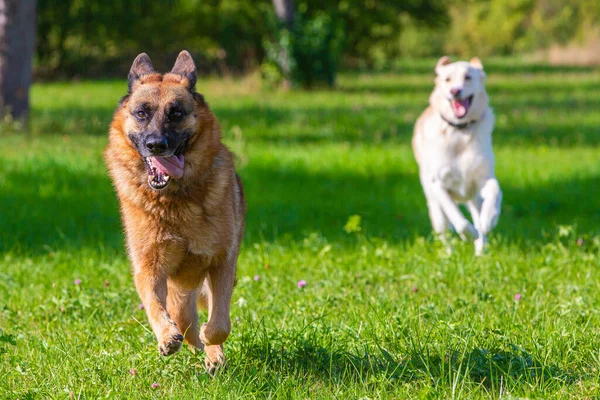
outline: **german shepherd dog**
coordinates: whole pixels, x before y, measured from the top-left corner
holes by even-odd
[[[429,99],[430,105],[417,120],[412,141],[413,150],[418,164],[421,183],[427,200],[431,222],[436,233],[445,241],[445,233],[452,226],[464,240],[474,240],[476,256],[483,253],[486,242],[486,236],[497,224],[500,213],[502,193],[495,175],[495,160],[492,148],[492,133],[495,119],[485,88],[485,74],[482,63],[477,57],[468,62],[460,61],[452,63],[445,55],[439,60],[435,69],[436,74],[435,87]],[[466,203],[473,219],[474,226],[462,214],[456,203]]]
[[[189,52],[181,51],[171,72],[163,75],[155,72],[149,56],[143,52],[135,59],[128,76],[129,92],[120,102],[110,126],[108,145],[104,153],[105,161],[119,200],[122,220],[136,287],[157,340],[160,355],[171,355],[179,350],[183,341],[206,352],[205,365],[211,374],[226,363],[222,345],[230,333],[230,304],[235,281],[237,258],[245,224],[244,220],[246,209],[242,183],[235,171],[232,154],[221,142],[220,126],[201,95],[195,92],[196,68]],[[198,329],[197,304],[208,308],[208,321]]]

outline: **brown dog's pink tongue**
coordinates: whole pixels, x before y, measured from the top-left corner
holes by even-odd
[[[184,158],[182,154],[178,156],[162,157],[150,157],[151,160],[154,166],[164,174],[171,176],[173,178],[179,178],[183,176],[184,168]]]

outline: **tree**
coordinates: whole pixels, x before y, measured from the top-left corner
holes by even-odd
[[[271,63],[275,63],[283,76],[284,87],[293,84],[308,88],[321,84],[334,85],[338,60],[341,53],[342,32],[339,19],[335,18],[335,9],[333,14],[325,11],[309,16],[301,0],[302,11],[295,9],[295,0],[272,0],[279,25],[278,30],[270,44],[267,44],[267,55]]]
[[[29,91],[32,75],[32,65],[35,41],[36,13],[36,0],[0,0],[0,116],[5,117],[9,112],[14,119],[25,121],[29,110]]]
[[[276,15],[279,22],[283,28],[290,32],[293,27],[295,5],[293,0],[273,0]],[[285,78],[284,82],[284,86],[290,86],[290,83],[288,79],[290,75],[291,65],[291,56],[289,53],[290,49],[284,46],[280,47],[280,67]]]
[[[334,86],[337,72],[343,60],[359,60],[361,64],[372,66],[381,61],[382,55],[388,62],[391,58],[400,56],[399,37],[407,15],[420,24],[434,25],[445,23],[447,19],[446,6],[443,0],[378,0],[374,1],[354,0],[272,0],[278,22],[278,30],[266,43],[267,62],[263,64],[263,77],[277,76],[273,68],[296,86],[308,88],[323,85]]]

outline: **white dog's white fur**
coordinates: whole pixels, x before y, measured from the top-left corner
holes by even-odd
[[[492,148],[492,134],[495,118],[485,88],[485,75],[480,59],[474,58],[469,62],[460,61],[452,63],[445,55],[438,62],[435,69],[436,74],[435,87],[429,99],[430,106],[423,112],[416,122],[412,143],[413,149],[419,168],[420,179],[426,198],[433,230],[446,242],[446,233],[451,226],[465,240],[474,240],[476,254],[481,255],[486,243],[486,235],[496,226],[500,212],[502,194],[494,172],[495,160]],[[456,203],[466,203],[472,216],[473,224],[466,219]]]

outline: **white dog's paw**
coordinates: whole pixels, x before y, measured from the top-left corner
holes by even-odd
[[[487,234],[497,225],[499,214],[496,209],[486,209],[481,213],[480,220],[480,225],[481,231]]]
[[[447,256],[451,256],[453,251],[453,249],[451,245],[447,244],[448,245],[444,245],[445,255]]]
[[[497,224],[500,215],[502,198],[502,192],[496,179],[491,179],[486,183],[481,191],[481,194],[484,200],[482,206],[480,217],[480,229],[485,234],[489,233]]]
[[[485,236],[481,235],[474,241],[475,251],[475,256],[479,256],[478,257],[483,255],[485,251],[486,240]]]
[[[464,225],[461,227],[455,227],[457,232],[463,240],[468,241],[473,241],[479,237],[478,233],[474,226],[469,222],[467,220]]]

